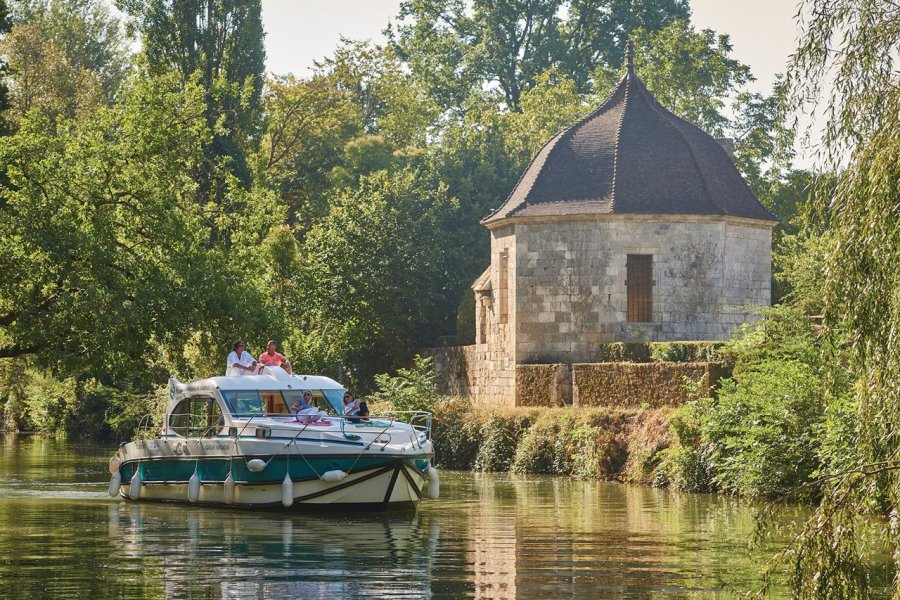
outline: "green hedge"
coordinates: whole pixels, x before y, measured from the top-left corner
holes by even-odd
[[[724,342],[694,341],[673,342],[624,343],[620,342],[602,344],[598,351],[596,361],[601,363],[610,362],[635,362],[639,363],[654,362],[714,362],[719,360],[719,351],[723,346]]]
[[[649,344],[645,343],[628,343],[616,342],[601,345],[597,355],[597,362],[650,362],[650,351]]]

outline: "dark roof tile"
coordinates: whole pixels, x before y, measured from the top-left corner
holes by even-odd
[[[484,220],[486,224],[517,216],[546,216],[588,214],[677,214],[726,215],[777,221],[755,198],[724,149],[709,135],[665,109],[656,101],[631,69],[598,109],[549,140],[531,162],[503,206]]]

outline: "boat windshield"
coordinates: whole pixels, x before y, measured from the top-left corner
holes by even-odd
[[[289,415],[297,412],[293,407],[303,398],[303,394],[307,391],[312,393],[311,405],[331,415],[341,414],[343,390],[222,390],[222,395],[231,413],[238,416],[273,415]]]

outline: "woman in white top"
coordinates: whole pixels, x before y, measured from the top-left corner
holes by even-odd
[[[255,372],[257,364],[249,352],[244,351],[245,344],[242,340],[238,340],[233,345],[233,351],[227,356],[226,372],[226,376],[240,376],[252,374]]]

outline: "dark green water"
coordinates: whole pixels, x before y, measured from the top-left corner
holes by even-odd
[[[385,515],[264,513],[121,501],[107,497],[107,461],[115,446],[70,444],[42,437],[0,437],[0,597],[109,598],[466,598],[724,598],[755,588],[764,558],[751,559],[746,544],[754,526],[753,509],[744,503],[714,496],[682,494],[635,486],[572,481],[560,478],[443,472],[441,500],[423,502],[416,513]],[[793,510],[785,508],[783,518],[794,518]]]

